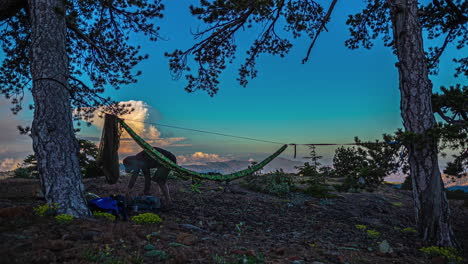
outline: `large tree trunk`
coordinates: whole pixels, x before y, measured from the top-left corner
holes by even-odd
[[[65,10],[64,1],[60,0],[28,0],[32,32],[31,61],[31,69],[33,81],[32,93],[34,100],[34,120],[32,124],[32,132],[33,146],[38,163],[38,168],[45,197],[48,203],[56,203],[59,207],[59,212],[73,215],[77,217],[90,215],[83,194],[84,188],[78,160],[79,146],[74,134],[68,84],[68,59],[66,51],[66,26],[64,14]]]
[[[423,46],[421,25],[418,19],[418,2],[413,0],[390,0],[394,39],[394,43],[399,61],[397,65],[399,72],[399,78],[401,97],[401,109],[405,130],[422,136],[422,141],[418,142],[408,143],[410,170],[412,181],[414,204],[416,212],[416,221],[425,243],[443,246],[456,246],[455,238],[450,221],[450,212],[438,164],[438,156],[437,139],[426,132],[434,127],[435,123],[431,102],[432,84],[428,76],[428,68]]]

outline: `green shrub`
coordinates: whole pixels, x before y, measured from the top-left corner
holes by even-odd
[[[134,222],[138,224],[153,224],[161,222],[162,220],[157,214],[149,213],[145,213],[134,216],[130,219]]]
[[[290,174],[286,174],[283,170],[277,170],[277,171],[259,176],[254,177],[249,181],[242,183],[245,187],[254,191],[275,195],[279,196],[283,196],[289,193],[294,185],[293,184],[292,176]]]
[[[384,177],[397,171],[402,166],[398,152],[401,146],[400,144],[389,144],[386,142],[394,141],[395,138],[384,134],[384,142],[377,141],[365,143],[356,138],[355,142],[360,146],[356,147],[341,147],[336,149],[333,161],[334,170],[333,172],[334,176],[346,178],[344,184],[347,188],[364,189],[372,191],[382,183]]]
[[[55,218],[59,224],[67,224],[73,221],[74,218],[73,215],[67,214],[60,214],[56,216],[55,217]]]
[[[116,220],[116,216],[113,215],[109,213],[96,211],[93,211],[93,216],[96,218],[105,219],[110,221],[114,221]]]
[[[58,209],[58,205],[54,203],[50,204],[52,205],[47,204],[41,205],[38,206],[33,208],[34,212],[37,216],[41,216],[41,217],[54,215],[56,214]]]
[[[424,252],[426,254],[431,257],[443,257],[448,261],[453,262],[460,263],[464,262],[462,257],[460,257],[460,252],[454,248],[450,247],[445,247],[431,246],[429,247],[425,247],[420,249],[420,251]]]
[[[302,192],[316,198],[333,198],[337,196],[329,193],[330,190],[324,185],[320,185],[316,184],[318,185],[310,185],[305,189]]]
[[[379,237],[380,237],[380,232],[379,232],[375,230],[367,230],[367,233],[368,237],[375,239]]]
[[[150,257],[155,258],[159,260],[164,260],[169,258],[169,256],[165,251],[159,250],[149,250],[151,251],[147,251],[144,255],[147,257]]]
[[[417,232],[418,231],[414,228],[412,227],[408,227],[400,230],[402,231],[400,232],[407,233],[412,233],[416,234]]]
[[[33,173],[33,170],[29,167],[17,167],[13,172],[13,177],[16,178],[30,178],[28,179],[34,178],[38,178],[38,174],[37,173]]]
[[[368,228],[364,225],[355,225],[356,228],[360,230],[365,230]]]
[[[201,183],[193,183],[195,184],[191,184],[190,189],[191,187],[191,191],[197,193],[201,194],[202,192],[200,188],[204,185]]]

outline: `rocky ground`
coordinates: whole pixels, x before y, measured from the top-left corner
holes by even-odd
[[[60,224],[51,217],[40,217],[33,215],[32,207],[45,203],[36,197],[38,182],[34,180],[4,179],[0,183],[0,263],[208,263],[382,263],[445,263],[444,258],[430,258],[419,250],[423,246],[413,228],[413,212],[410,192],[384,186],[374,193],[337,193],[338,197],[326,199],[314,198],[298,192],[291,193],[284,198],[250,191],[233,182],[228,193],[220,184],[207,182],[199,186],[192,186],[190,181],[170,180],[170,186],[175,203],[172,210],[157,212],[163,220],[160,224],[140,225],[129,222],[90,219],[84,220],[75,220],[68,224]],[[456,233],[461,243],[468,245],[468,208],[463,206],[461,201],[451,201]],[[116,185],[107,185],[102,178],[85,180],[87,190],[102,196],[123,193],[128,179],[124,178]],[[142,190],[142,179],[135,188]]]

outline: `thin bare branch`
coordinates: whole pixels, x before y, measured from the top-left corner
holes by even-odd
[[[308,49],[306,57],[302,60],[302,64],[303,63],[307,62],[310,56],[311,51],[317,39],[320,34],[325,28],[325,26],[328,22],[335,6],[338,0],[333,0],[333,2],[331,3],[326,15],[325,16],[319,29],[315,35]]]

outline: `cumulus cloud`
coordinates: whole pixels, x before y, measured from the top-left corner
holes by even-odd
[[[163,137],[158,129],[153,124],[147,124],[150,114],[150,107],[142,101],[130,100],[132,101],[120,102],[120,104],[131,104],[134,111],[128,114],[120,115],[119,117],[125,120],[126,123],[140,136],[148,143],[154,146],[163,147],[170,147],[189,146],[191,145],[182,142],[188,139],[184,137]],[[124,155],[133,154],[142,150],[131,138],[128,133],[124,132],[121,137],[119,153]],[[104,120],[96,116],[93,118],[93,124],[101,130],[103,126]]]
[[[218,154],[213,154],[200,152],[196,152],[190,155],[181,155],[177,156],[177,160],[179,164],[184,165],[194,165],[198,164],[198,165],[202,164],[206,164],[208,162],[220,162],[227,161],[228,159],[224,157],[219,156]]]

